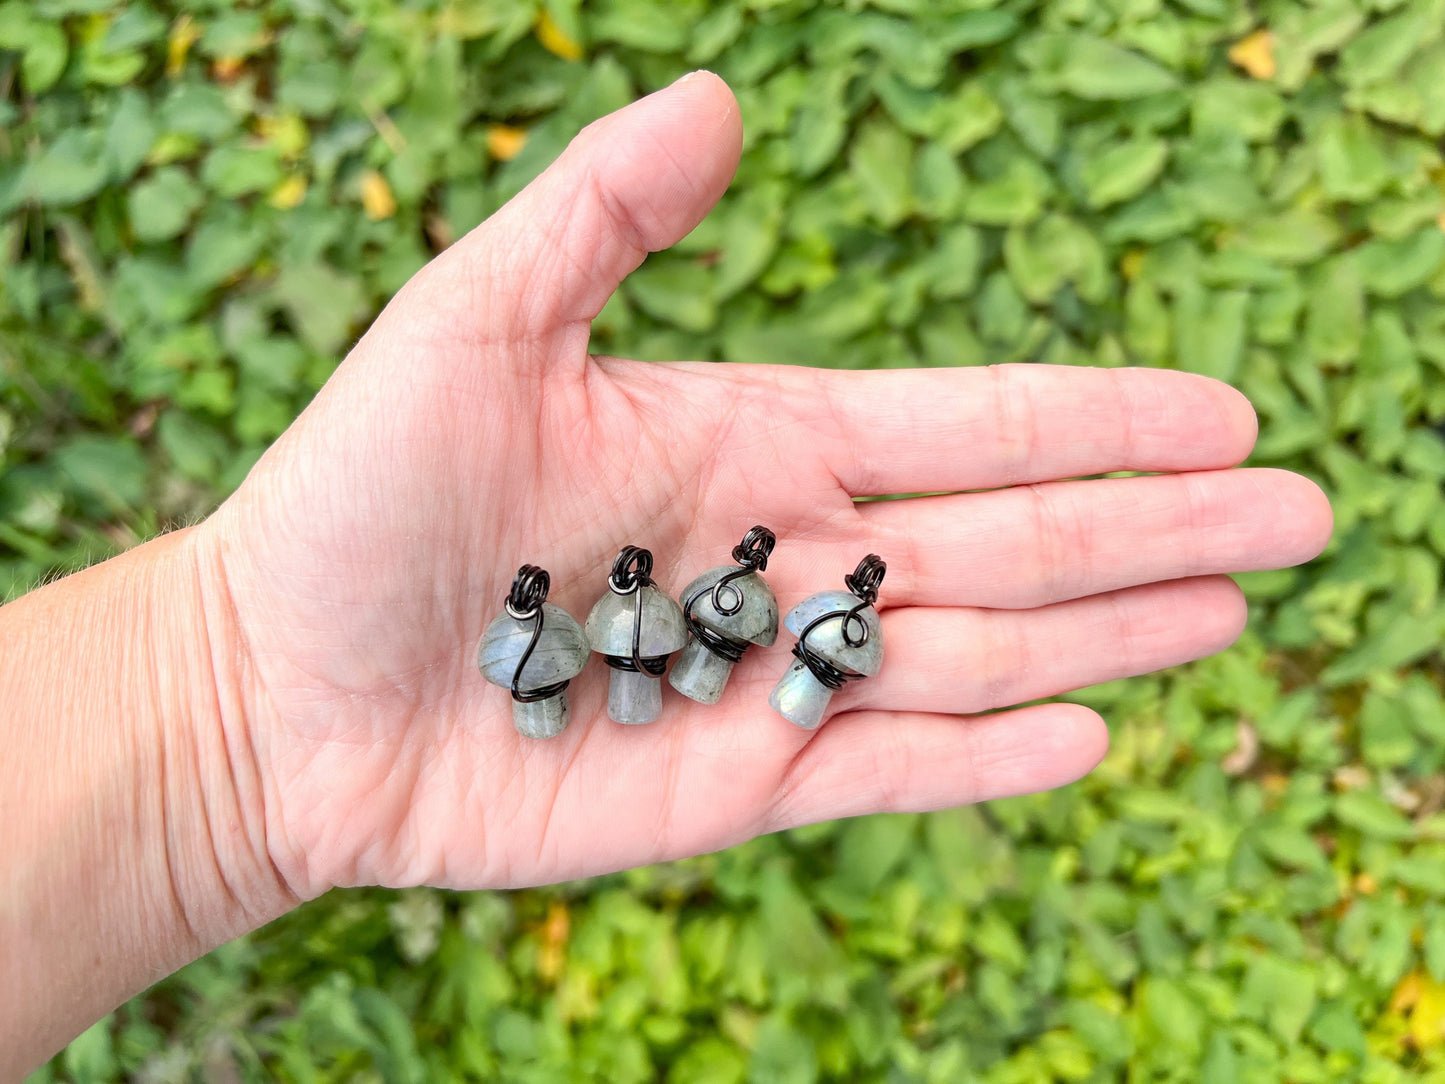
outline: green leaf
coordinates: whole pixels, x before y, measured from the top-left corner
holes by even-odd
[[[746,192],[726,210],[721,226],[726,239],[718,266],[718,272],[712,287],[714,294],[719,301],[726,299],[756,280],[766,268],[778,246],[780,230],[783,221],[785,190],[780,186],[757,186]]]
[[[1136,138],[1116,145],[1087,159],[1080,168],[1080,175],[1089,205],[1094,208],[1104,207],[1132,198],[1145,190],[1161,173],[1168,158],[1168,145],[1164,140],[1155,138]]]
[[[1180,366],[1189,371],[1228,382],[1235,378],[1243,357],[1250,297],[1247,291],[1229,291],[1217,293],[1195,289],[1179,298],[1175,307],[1175,341]]]
[[[1189,1056],[1198,1057],[1202,1044],[1204,1015],[1194,997],[1181,985],[1168,979],[1153,977],[1140,981],[1136,988],[1136,1002],[1146,1041],[1169,1046]]]
[[[119,1067],[116,1059],[111,1032],[114,1017],[108,1016],[88,1028],[72,1041],[61,1057],[65,1071],[76,1081],[91,1084],[114,1079]]]
[[[1356,258],[1362,284],[1369,293],[1388,298],[1396,298],[1429,282],[1445,260],[1445,233],[1434,222],[1397,241],[1373,240],[1356,249]]]
[[[143,94],[128,88],[118,93],[106,127],[104,149],[110,169],[112,183],[125,181],[139,169],[155,141],[158,131],[153,115],[152,105]]]
[[[796,174],[805,178],[815,176],[834,160],[846,141],[848,116],[843,97],[850,77],[850,72],[834,70],[822,79],[815,80],[813,91],[805,97],[794,119],[789,144]]]
[[[218,468],[228,455],[230,450],[223,435],[214,428],[180,411],[170,409],[161,415],[157,425],[157,434],[160,445],[179,472],[198,481],[205,482],[215,477]]]
[[[1040,35],[1031,51],[1040,76],[1059,89],[1084,99],[1103,101],[1132,99],[1165,92],[1176,88],[1180,82],[1172,72],[1139,54],[1107,40],[1080,33]]]
[[[25,47],[21,67],[21,76],[27,92],[33,95],[42,94],[56,84],[64,71],[69,57],[68,42],[60,26],[41,23],[33,25]]]
[[[1228,247],[1291,266],[1312,263],[1328,252],[1339,242],[1342,230],[1335,219],[1315,211],[1292,210],[1247,222],[1225,240]]]
[[[1340,364],[1352,363],[1360,347],[1364,331],[1365,302],[1362,282],[1356,262],[1349,258],[1340,258],[1330,262],[1315,282],[1307,304],[1305,319],[1305,344],[1312,357],[1319,361]]]
[[[1263,142],[1274,139],[1288,112],[1285,101],[1273,87],[1259,81],[1230,77],[1221,77],[1197,85],[1191,97],[1191,119],[1193,129],[1202,133],[1219,131],[1237,135],[1252,142]]]
[[[106,159],[104,142],[100,132],[90,129],[73,129],[63,133],[28,164],[25,175],[25,190],[29,197],[46,206],[68,206],[87,200],[101,190],[108,178],[110,170]]]
[[[1340,69],[1346,83],[1358,86],[1392,77],[1417,49],[1441,35],[1441,12],[1438,4],[1414,2],[1405,12],[1377,23],[1354,38],[1340,52]]]
[[[1334,814],[1339,821],[1372,837],[1387,840],[1404,840],[1413,838],[1415,830],[1405,817],[1376,794],[1368,791],[1349,791],[1335,798],[1333,808]]]
[[[139,447],[132,438],[84,434],[71,438],[52,453],[52,461],[83,497],[96,503],[109,516],[136,510],[145,498],[149,467]]]
[[[1240,996],[1240,1011],[1245,1015],[1264,1022],[1283,1043],[1296,1043],[1316,1004],[1317,976],[1311,968],[1301,963],[1285,960],[1271,954],[1258,954],[1246,972]]]
[[[970,221],[983,225],[1002,226],[1027,224],[1039,217],[1049,190],[1049,183],[1046,175],[1028,160],[1020,156],[1013,159],[1001,175],[969,189],[965,198],[964,217]]]
[[[271,147],[249,147],[233,145],[223,145],[212,151],[203,163],[200,176],[202,181],[216,196],[231,199],[270,189],[280,182],[282,173],[277,154]]]
[[[627,279],[624,288],[629,299],[655,319],[689,331],[702,332],[714,326],[717,318],[717,307],[712,276],[696,262],[655,257]]]
[[[250,266],[256,259],[266,240],[265,233],[238,208],[224,203],[210,211],[199,223],[186,242],[186,266],[198,284],[208,288],[216,286]]]
[[[957,154],[981,142],[998,131],[1003,122],[1003,110],[980,82],[971,81],[964,84],[957,93],[946,99],[936,114],[931,137],[950,152]]]
[[[279,274],[273,289],[276,300],[284,308],[303,339],[321,355],[335,355],[350,339],[353,328],[366,308],[366,297],[360,283],[354,278],[322,264],[287,266]]]
[[[670,1068],[669,1079],[681,1084],[742,1084],[748,1077],[748,1060],[736,1047],[718,1038],[703,1037],[684,1049]]]
[[[1370,122],[1364,118],[1331,115],[1322,125],[1315,143],[1319,157],[1320,179],[1325,192],[1335,199],[1358,202],[1370,199],[1382,190],[1394,176],[1394,170],[1385,149]]]
[[[874,218],[883,226],[894,227],[911,212],[913,201],[910,177],[913,153],[912,141],[893,125],[881,120],[872,120],[865,123],[851,144],[848,169],[856,181],[865,204]]]
[[[267,46],[269,39],[265,18],[262,12],[251,10],[222,9],[206,22],[204,32],[196,46],[200,51],[212,57],[242,59],[257,53]]]
[[[848,822],[843,830],[838,849],[840,873],[852,890],[863,893],[875,892],[893,872],[909,851],[917,836],[918,815],[895,814],[861,818]]]
[[[780,1084],[813,1084],[818,1078],[818,1067],[813,1045],[807,1035],[783,1020],[773,1017],[764,1021],[757,1032],[748,1075],[754,1080],[776,1081]]]
[[[162,167],[130,189],[128,196],[128,210],[131,223],[138,239],[145,242],[162,241],[176,236],[184,230],[194,212],[203,201],[202,192],[185,171],[175,167]]]

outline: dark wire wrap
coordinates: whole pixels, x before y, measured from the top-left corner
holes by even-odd
[[[653,568],[653,556],[648,549],[629,545],[622,549],[615,560],[608,580],[611,591],[619,595],[635,594],[635,606],[631,656],[603,655],[605,663],[615,669],[630,672],[640,672],[659,677],[665,672],[667,656],[641,657],[640,652],[640,639],[643,611],[641,588],[655,585],[650,575]]]
[[[712,605],[716,612],[724,616],[736,614],[746,602],[742,592],[732,581],[751,573],[764,571],[777,540],[775,534],[766,527],[755,525],[747,531],[740,543],[732,551],[732,557],[741,567],[722,576],[711,588],[702,587],[687,599],[683,607],[684,621],[692,637],[711,653],[733,664],[739,662],[751,644],[746,641],[724,635],[704,625],[693,613],[693,607],[702,596],[710,591]],[[725,588],[733,598],[725,605],[722,600]]]
[[[877,554],[868,554],[853,572],[844,578],[846,586],[861,601],[850,609],[830,611],[816,618],[803,629],[792,653],[804,664],[819,683],[832,690],[840,689],[847,681],[862,678],[862,674],[843,670],[815,653],[807,645],[808,636],[820,625],[836,618],[842,618],[841,636],[847,645],[854,648],[866,645],[870,634],[867,624],[860,616],[862,610],[876,603],[879,589],[886,573],[886,564]],[[860,632],[856,637],[849,631],[853,622],[857,622]]]
[[[549,699],[563,692],[569,686],[569,679],[528,690],[521,690],[519,686],[523,670],[537,646],[544,627],[544,613],[542,608],[550,589],[550,575],[544,570],[534,565],[523,565],[516,574],[506,601],[506,612],[518,622],[533,621],[532,635],[514,670],[511,683],[511,698],[520,703],[532,703]]]

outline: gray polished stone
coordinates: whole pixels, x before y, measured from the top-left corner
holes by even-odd
[[[605,655],[630,656],[632,651],[633,628],[636,610],[636,601],[633,594],[619,595],[609,589],[595,604],[586,621],[585,632],[592,650]],[[641,587],[642,601],[642,629],[638,653],[643,657],[653,657],[671,654],[685,646],[688,636],[680,607],[675,601],[654,587]]]
[[[673,688],[683,695],[699,703],[711,705],[719,702],[734,666],[731,661],[713,653],[696,640],[685,647],[669,673],[669,681]]]
[[[518,688],[526,692],[575,677],[584,668],[589,657],[589,647],[582,627],[566,610],[544,602],[542,633],[522,672]],[[504,612],[487,627],[478,648],[478,666],[485,679],[510,691],[514,672],[533,635],[534,627],[532,620],[519,621]],[[513,700],[513,723],[518,732],[530,738],[552,737],[562,732],[571,717],[565,691],[545,700],[528,703]]]
[[[592,650],[601,654],[630,658],[633,650],[633,635],[637,601],[633,594],[619,595],[609,589],[594,606],[586,621],[586,634]],[[644,658],[670,655],[686,646],[688,636],[681,609],[675,601],[653,586],[641,587],[642,615],[639,655]],[[612,668],[609,686],[608,711],[611,718],[617,723],[638,724],[652,722],[661,714],[661,677]]]
[[[651,723],[660,716],[662,704],[662,687],[660,678],[644,673],[612,669],[609,687],[608,710],[610,718],[617,723],[630,725]]]
[[[513,701],[513,720],[515,729],[523,736],[536,739],[544,739],[560,735],[570,722],[570,707],[565,693],[541,701],[531,702]]]
[[[843,616],[823,622],[808,635],[807,646],[812,652],[841,670],[868,676],[875,675],[882,666],[883,638],[880,618],[874,607],[868,606],[859,611],[850,631],[857,637],[857,620],[863,620],[869,632],[865,643],[856,647],[846,642],[843,635]],[[770,695],[769,704],[788,720],[805,729],[816,729],[823,721],[834,691],[818,681],[802,660],[795,658]],[[860,600],[848,591],[836,590],[824,592],[808,597],[790,611],[784,622],[787,628],[800,637],[809,624],[829,613],[851,610]]]
[[[723,607],[736,603],[735,588],[741,595],[742,605],[736,614],[721,614],[713,603],[712,588],[725,576],[738,571],[737,564],[712,569],[698,577],[685,588],[680,597],[684,605],[698,593],[691,609],[693,617],[706,628],[733,639],[767,647],[776,641],[779,619],[778,605],[772,590],[757,572],[748,572],[731,581],[720,590]],[[669,675],[669,681],[674,689],[697,702],[710,705],[719,702],[735,664],[714,654],[694,640],[683,651]]]
[[[726,575],[738,571],[738,565],[713,568],[698,577],[684,588],[679,597],[684,605],[698,592],[703,592],[692,607],[692,615],[707,628],[740,640],[762,646],[769,646],[776,641],[779,623],[778,603],[771,587],[755,572],[746,573],[724,586],[720,592],[724,606],[736,603],[733,588],[741,592],[743,603],[739,612],[730,615],[719,613],[713,604],[711,588]]]
[[[544,624],[542,636],[524,668],[520,685],[524,690],[533,689],[576,676],[585,667],[591,649],[582,628],[568,612],[550,603],[544,603],[542,607]],[[504,611],[485,631],[479,650],[478,665],[486,679],[495,684],[510,688],[514,670],[532,635],[532,620],[518,621]]]
[[[867,676],[876,674],[882,663],[883,637],[880,619],[876,610],[870,606],[862,609],[851,624],[850,632],[857,637],[857,619],[865,621],[868,631],[867,642],[854,648],[843,640],[843,617],[820,624],[807,639],[809,648],[835,666]],[[848,591],[836,590],[818,593],[805,599],[790,611],[785,620],[785,626],[796,635],[801,636],[803,630],[813,621],[827,613],[851,610],[860,600]]]
[[[817,681],[805,664],[795,658],[792,664],[775,686],[769,698],[770,706],[789,721],[806,730],[815,730],[822,724],[834,691]]]

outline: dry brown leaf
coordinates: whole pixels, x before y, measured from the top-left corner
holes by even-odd
[[[1236,722],[1236,747],[1221,760],[1221,768],[1228,776],[1237,777],[1249,771],[1254,765],[1258,757],[1260,743],[1256,729],[1248,720],[1241,718]]]

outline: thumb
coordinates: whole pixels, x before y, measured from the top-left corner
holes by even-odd
[[[671,246],[696,226],[722,195],[737,168],[743,138],[738,105],[725,81],[710,72],[698,71],[586,127],[550,167],[517,196],[443,255],[441,271],[453,296],[467,297],[476,331],[486,336],[524,339],[544,335],[573,323],[592,321],[621,282],[651,252]]]

